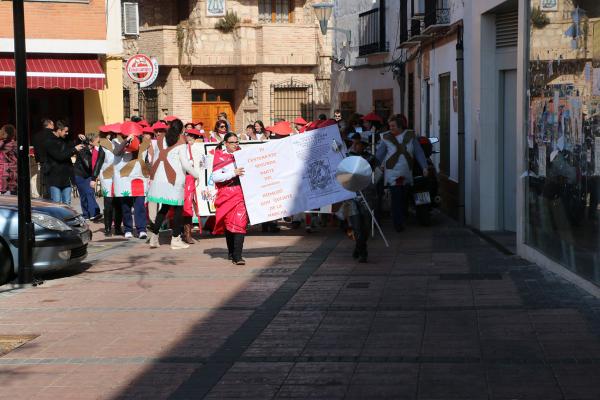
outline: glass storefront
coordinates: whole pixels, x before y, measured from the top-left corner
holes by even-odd
[[[526,243],[552,259],[600,286],[600,48],[600,0],[532,0],[530,9],[528,81],[529,105],[526,154],[528,165],[526,192],[527,199],[525,233]]]

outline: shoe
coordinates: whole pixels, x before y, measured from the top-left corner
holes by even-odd
[[[150,248],[158,248],[159,246],[159,236],[151,231],[149,232],[148,233],[148,241]]]
[[[105,237],[108,237],[112,236],[112,232],[111,228],[106,228],[105,227],[104,232]]]
[[[148,239],[148,234],[145,232],[143,231],[138,234],[139,239],[143,239],[142,240]]]
[[[173,237],[171,241],[171,249],[176,250],[189,248],[189,245],[183,242],[181,235],[176,237]]]
[[[115,228],[114,230],[114,234],[116,235],[123,236],[124,234],[121,228]]]
[[[185,224],[183,227],[183,233],[182,237],[184,242],[188,244],[195,244],[195,241],[192,236],[192,231],[193,225],[191,224]]]
[[[133,238],[133,236],[132,232],[125,232],[124,237],[126,238],[124,239],[129,239]]]
[[[233,261],[233,254],[229,253],[228,256],[228,260]]]
[[[245,265],[246,263],[244,259],[238,259],[240,260],[235,261],[237,260],[232,260],[232,263],[235,265]]]
[[[103,215],[104,214],[100,213],[95,216],[89,219],[93,222],[98,222],[102,220],[103,219]]]

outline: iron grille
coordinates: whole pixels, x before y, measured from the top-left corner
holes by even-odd
[[[432,12],[425,15],[425,26],[428,27],[434,25],[446,25],[450,23],[450,8],[438,8]]]
[[[271,123],[281,120],[291,121],[301,115],[305,120],[310,121],[314,120],[313,85],[298,81],[292,78],[290,80],[271,85],[270,95],[271,103]]]
[[[131,116],[130,109],[130,92],[128,89],[124,89],[123,92],[123,110],[124,118],[128,118]]]
[[[151,123],[158,121],[158,96],[157,89],[145,89],[143,90],[139,90],[138,96],[139,111],[139,115],[145,117],[143,118]]]
[[[513,12],[503,13],[496,15],[496,48],[516,47],[518,43],[518,10]]]
[[[379,8],[375,8],[366,12],[359,14],[359,56],[388,51],[388,43],[384,41],[385,35],[382,30],[385,30],[385,26],[380,26],[380,21],[381,21]]]

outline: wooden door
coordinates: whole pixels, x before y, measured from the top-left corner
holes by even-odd
[[[230,102],[217,101],[215,102],[192,102],[192,117],[193,121],[202,121],[204,125],[204,129],[208,131],[213,130],[216,123],[218,114],[221,112],[225,112],[231,125],[231,131],[235,131],[235,117],[232,106]]]
[[[439,119],[440,158],[439,170],[448,176],[450,176],[450,74],[444,74],[439,76],[439,108],[440,112]]]

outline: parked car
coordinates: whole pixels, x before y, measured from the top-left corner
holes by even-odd
[[[32,200],[32,220],[35,226],[35,241],[33,249],[33,263],[34,273],[58,270],[78,264],[87,257],[87,243],[91,240],[92,234],[84,218],[76,211],[70,207],[65,205],[48,201]],[[0,196],[0,284],[4,284],[18,273],[18,205],[16,196]]]

